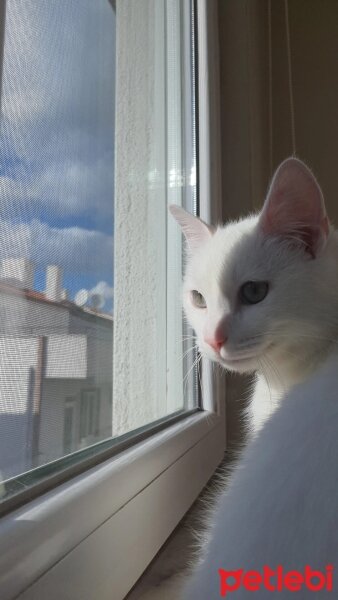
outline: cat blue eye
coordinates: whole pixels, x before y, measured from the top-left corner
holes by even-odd
[[[202,294],[196,290],[192,290],[191,292],[191,296],[192,302],[196,308],[206,308],[206,302]]]
[[[248,281],[241,286],[239,291],[240,299],[244,304],[255,304],[261,302],[266,296],[268,292],[269,288],[268,282],[262,281]]]

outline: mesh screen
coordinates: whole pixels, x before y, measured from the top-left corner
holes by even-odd
[[[109,0],[7,0],[6,7],[1,96],[0,169],[0,469],[2,478],[7,479],[110,436],[112,431],[113,239],[115,49],[115,14]]]

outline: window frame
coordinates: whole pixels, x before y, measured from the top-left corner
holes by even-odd
[[[225,379],[218,372],[212,373],[210,362],[203,360],[203,410],[193,413],[129,447],[86,471],[75,476],[4,516],[0,520],[0,536],[2,547],[0,558],[0,595],[3,600],[34,600],[38,598],[84,600],[122,600],[137,580],[194,501],[224,456],[225,446]],[[199,137],[199,164],[200,214],[202,218],[216,222],[221,219],[220,135],[217,0],[196,0],[197,10],[199,105],[198,121]]]

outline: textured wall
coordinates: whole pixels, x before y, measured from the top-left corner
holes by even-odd
[[[182,6],[179,0],[125,0],[117,2],[117,70],[116,133],[115,228],[114,369],[113,412],[113,430],[116,435],[154,420],[183,406],[182,365],[181,274],[182,269],[181,232],[172,218],[168,219],[168,203],[181,204],[189,182],[191,164],[184,170],[186,149],[182,137],[188,122],[184,120],[185,110],[190,119],[189,94],[184,95],[181,48]]]
[[[155,36],[156,28],[164,6],[163,0],[125,0],[117,3],[117,96],[116,145],[119,150],[116,157],[115,206],[115,241],[114,358],[113,425],[114,433],[118,434],[152,420],[160,410],[158,400],[166,397],[166,299],[165,295],[166,271],[165,232],[166,226],[166,200],[163,185],[165,181],[165,148],[158,138],[164,130],[165,106],[156,100],[160,99],[161,83],[155,78],[160,72],[164,78],[164,56],[158,53]],[[134,44],[128,44],[131,37]]]

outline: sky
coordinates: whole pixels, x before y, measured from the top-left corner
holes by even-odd
[[[104,310],[112,310],[113,286],[113,236],[115,49],[115,16],[109,0],[7,0],[4,58],[1,101],[0,142],[0,258],[25,256],[34,262],[36,270],[34,289],[43,290],[45,285],[45,269],[48,264],[57,264],[64,269],[64,286],[68,291],[71,300],[82,287],[102,294],[106,301]]]

